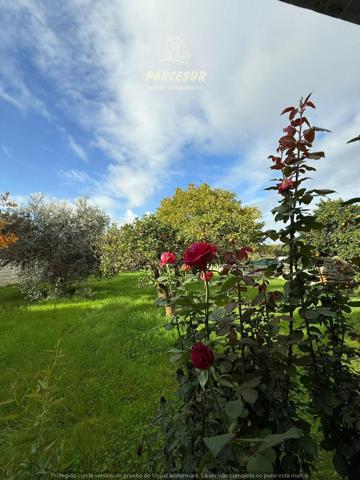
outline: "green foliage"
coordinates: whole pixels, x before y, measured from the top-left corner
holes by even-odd
[[[7,248],[0,250],[0,265],[10,264],[20,268],[31,285],[35,283],[46,282],[60,288],[68,282],[85,278],[92,274],[98,273],[99,267],[98,242],[108,223],[108,217],[99,209],[90,205],[85,199],[80,199],[73,205],[63,202],[53,201],[45,202],[43,196],[35,195],[29,198],[28,205],[21,207],[15,207],[7,213],[7,220],[18,240]]]
[[[156,213],[160,221],[181,231],[187,243],[204,240],[216,244],[222,252],[234,246],[254,245],[259,243],[259,235],[262,225],[259,221],[261,217],[260,211],[255,207],[248,207],[242,206],[235,193],[218,188],[212,188],[206,184],[198,186],[190,184],[186,190],[178,188],[173,196],[163,199]]]
[[[176,229],[160,222],[155,215],[149,214],[137,219],[132,223],[121,226],[112,225],[107,232],[102,241],[101,249],[102,253],[101,265],[101,269],[105,276],[110,276],[115,275],[122,271],[135,270],[151,270],[155,276],[159,276],[159,263],[161,254],[165,251],[172,251],[179,255],[183,248],[183,242],[179,233]]]
[[[360,257],[360,205],[354,204],[344,205],[341,199],[335,200],[321,200],[314,212],[315,220],[323,225],[322,230],[306,233],[306,239],[320,254],[328,256],[337,256],[346,261],[350,261],[356,257]]]
[[[173,351],[172,361],[177,365],[178,395],[179,401],[175,408],[164,401],[158,422],[163,435],[164,450],[157,454],[167,473],[227,474],[264,473],[299,475],[315,470],[320,447],[332,453],[334,466],[339,475],[354,479],[360,476],[360,377],[352,365],[359,351],[345,341],[355,333],[349,315],[351,311],[349,289],[352,280],[344,281],[343,276],[329,279],[325,282],[320,274],[318,258],[305,239],[308,232],[319,232],[322,226],[308,208],[314,198],[329,194],[331,190],[305,189],[306,173],[315,169],[308,161],[324,158],[324,152],[312,152],[312,145],[319,128],[311,126],[305,115],[306,108],[316,108],[307,96],[297,107],[289,107],[282,113],[288,113],[290,122],[280,140],[272,169],[279,171],[281,175],[276,186],[269,187],[281,195],[278,204],[272,211],[277,221],[284,225],[277,231],[268,232],[269,238],[280,242],[284,247],[288,269],[284,270],[284,264],[270,264],[260,271],[236,249],[227,254],[220,274],[201,284],[197,272],[184,273],[174,285],[169,277],[172,293],[167,302],[174,306],[174,319],[168,326],[176,327],[179,337],[179,348]],[[216,353],[213,364],[199,362],[192,347],[198,342],[206,343],[195,348],[196,355],[203,351],[207,358],[212,358],[208,351],[209,347]],[[267,278],[275,275],[283,277],[285,281],[282,291],[272,291]],[[316,440],[310,419],[315,417],[320,420],[321,444]]]

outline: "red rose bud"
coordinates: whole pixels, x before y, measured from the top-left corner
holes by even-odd
[[[172,252],[163,252],[160,258],[160,266],[164,266],[167,264],[175,264],[176,260],[176,255]]]
[[[185,250],[184,255],[184,262],[188,265],[192,267],[197,267],[201,270],[205,271],[207,266],[213,259],[216,256],[217,248],[216,246],[206,242],[197,242],[192,244]]]
[[[214,274],[213,272],[209,271],[208,272],[202,271],[200,275],[200,279],[204,281],[204,282],[206,281],[210,281]]]
[[[243,247],[236,252],[236,256],[238,260],[248,260],[249,256],[248,253],[254,252],[254,249],[251,247]]]
[[[212,350],[206,345],[201,342],[197,342],[199,343],[194,344],[191,351],[191,360],[194,367],[201,370],[205,370],[209,368],[213,365],[214,361],[214,354]]]
[[[289,179],[290,178],[286,178],[279,184],[278,185],[278,189],[279,193],[283,193],[286,192],[292,188],[294,184],[293,180]]]
[[[191,267],[188,265],[184,263],[184,264],[181,265],[180,270],[184,272],[188,272],[191,271]]]

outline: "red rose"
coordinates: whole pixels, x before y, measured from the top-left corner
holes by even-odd
[[[279,193],[283,193],[286,192],[293,187],[294,183],[290,178],[286,178],[279,184],[278,185],[278,189]]]
[[[207,265],[212,261],[216,254],[217,250],[216,246],[206,242],[197,242],[192,244],[185,250],[184,255],[184,262],[188,265],[192,267],[197,267],[201,270],[206,270]]]
[[[197,342],[199,343],[194,344],[191,351],[191,360],[194,367],[201,370],[205,370],[209,368],[213,365],[214,361],[214,354],[212,350],[206,345],[201,342]]]
[[[210,271],[207,272],[203,271],[202,271],[200,275],[200,279],[204,281],[204,282],[207,281],[211,280],[212,276],[213,278],[214,273]]]
[[[175,264],[176,260],[176,255],[172,252],[163,252],[160,258],[160,266],[162,267],[166,265],[167,264]]]
[[[243,247],[236,252],[236,256],[238,260],[247,260],[249,257],[248,253],[250,253],[254,251],[255,250],[251,247]]]

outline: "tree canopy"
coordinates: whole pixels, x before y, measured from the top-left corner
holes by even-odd
[[[255,207],[243,206],[234,193],[220,188],[212,188],[205,183],[198,186],[190,184],[186,190],[177,187],[174,196],[163,199],[156,213],[158,218],[161,222],[179,230],[187,242],[204,240],[216,244],[220,250],[225,250],[232,246],[256,245],[259,241],[259,235],[262,225],[259,221],[262,217],[259,209]]]
[[[156,277],[158,272],[160,255],[165,251],[172,251],[180,258],[184,247],[184,243],[177,230],[169,225],[165,225],[153,214],[147,214],[140,218],[137,218],[133,223],[120,226],[114,224],[109,229],[103,239],[102,244],[102,255],[101,266],[102,272],[106,275],[114,275],[125,270],[136,270],[147,269],[152,270]]]
[[[316,221],[323,225],[323,229],[315,232],[311,232],[307,234],[308,241],[317,249],[320,254],[328,256],[338,256],[343,259],[349,261],[356,257],[360,257],[360,206],[355,204],[343,205],[343,199],[337,199],[335,200],[322,200],[314,211]]]

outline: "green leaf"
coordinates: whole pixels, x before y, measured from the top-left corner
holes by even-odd
[[[221,290],[224,291],[229,289],[237,283],[238,279],[234,276],[231,276],[226,279],[226,280],[223,284],[222,283]]]
[[[242,413],[244,408],[244,404],[242,400],[238,399],[239,400],[230,401],[225,404],[225,412],[230,418],[235,419],[241,416]]]
[[[314,189],[313,191],[319,195],[325,195],[329,194],[336,193],[336,191],[328,189]]]
[[[241,394],[244,401],[252,405],[255,403],[258,397],[258,391],[254,389],[247,388],[243,388],[242,390],[241,388]]]
[[[360,197],[354,197],[356,198],[352,198],[342,203],[341,206],[344,206],[356,203],[360,203]]]
[[[225,361],[220,364],[220,369],[222,373],[229,373],[232,369],[232,363],[228,361]]]
[[[262,439],[263,441],[262,445],[258,448],[257,452],[259,453],[284,441],[288,439],[297,438],[301,437],[300,436],[300,430],[294,427],[293,427],[281,434],[271,434]]]
[[[317,457],[318,451],[317,445],[315,441],[310,437],[308,436],[304,436],[301,441],[302,446],[307,453],[313,457]]]
[[[208,380],[209,375],[208,370],[200,370],[199,374],[198,375],[198,379],[201,386],[204,390],[206,384]]]
[[[240,386],[240,389],[244,387],[245,388],[254,388],[258,386],[261,382],[261,378],[262,377],[258,376],[246,381]]]
[[[268,456],[263,453],[261,453],[250,458],[247,463],[247,472],[250,473],[272,473],[273,471],[273,465],[271,460]]]
[[[235,434],[222,434],[224,435],[219,435],[211,437],[206,437],[203,439],[206,445],[209,449],[215,458],[219,454],[226,444],[230,442],[235,436]]]

